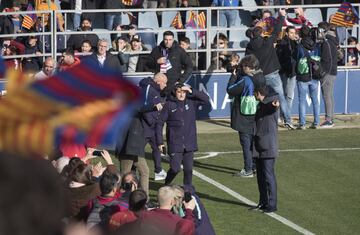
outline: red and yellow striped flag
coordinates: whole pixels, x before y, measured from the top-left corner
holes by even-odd
[[[176,29],[183,29],[184,27],[182,22],[180,13],[178,12],[172,21],[171,26],[175,28]]]
[[[36,14],[32,13],[28,13],[30,14],[26,14],[23,18],[22,25],[22,27],[27,29],[31,29],[35,23],[35,22],[37,18]],[[31,4],[28,4],[27,11],[34,11],[34,9]]]

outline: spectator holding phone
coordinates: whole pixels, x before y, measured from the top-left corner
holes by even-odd
[[[170,184],[179,172],[181,169],[181,164],[183,164],[184,175],[183,184],[186,185],[192,185],[193,152],[197,151],[196,114],[196,110],[199,105],[203,105],[209,102],[209,97],[203,92],[197,91],[186,85],[178,83],[172,93],[162,110],[156,130],[156,139],[160,150],[164,147],[163,142],[162,130],[165,122],[167,123],[166,131],[168,151],[170,158],[170,167],[165,180],[165,184]]]

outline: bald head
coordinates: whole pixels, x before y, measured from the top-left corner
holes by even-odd
[[[43,71],[47,76],[51,76],[52,75],[54,71],[56,66],[55,67],[55,62],[53,58],[51,57],[47,57],[44,62],[43,67]]]
[[[159,85],[161,90],[162,90],[166,87],[167,83],[167,79],[168,80],[166,75],[162,73],[159,73],[155,74],[155,75],[153,79],[155,83]]]
[[[171,208],[174,202],[174,200],[176,196],[175,192],[171,186],[163,186],[165,187],[161,187],[158,191],[158,201],[160,205],[160,208]]]

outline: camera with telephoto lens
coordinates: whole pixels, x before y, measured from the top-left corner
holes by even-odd
[[[184,191],[184,197],[183,199],[187,204],[190,200],[191,202],[192,197],[191,193],[186,191],[185,193]]]
[[[132,187],[133,183],[131,182],[125,182],[123,185],[123,189],[127,191],[131,191],[132,189]]]

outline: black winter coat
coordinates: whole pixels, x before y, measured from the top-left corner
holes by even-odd
[[[286,35],[277,45],[276,49],[278,58],[281,66],[280,73],[280,74],[284,74],[288,77],[292,77],[296,75],[296,52],[297,42],[293,40],[290,40]]]
[[[120,71],[121,69],[120,63],[117,57],[113,55],[109,52],[106,53],[106,58],[103,66],[109,68],[115,69]],[[95,60],[95,62],[99,63],[97,56],[97,53],[94,53],[89,56],[88,57],[93,60]]]
[[[168,53],[168,57],[172,66],[171,70],[168,70],[166,74],[168,79],[168,89],[171,89],[173,85],[177,82],[183,83],[191,77],[192,73],[193,67],[191,59],[184,49],[179,46],[177,42],[174,42]],[[164,56],[163,52],[165,49],[164,42],[161,42],[161,44],[153,49],[150,55],[150,62],[151,68],[155,74],[156,73],[160,72],[160,66],[157,62],[158,59]],[[182,74],[182,69],[184,71]]]
[[[77,34],[71,35],[67,42],[67,46],[68,48],[72,48],[74,50],[81,51],[81,48],[83,41],[88,40],[91,42],[92,49],[96,49],[97,48],[97,44],[99,40],[99,37],[95,34],[86,34],[86,31],[83,31],[84,34]]]
[[[197,142],[196,119],[196,111],[198,106],[209,102],[209,97],[203,92],[192,90],[192,94],[187,94],[186,100],[182,101],[177,100],[175,97],[171,97],[166,103],[160,115],[159,122],[156,128],[156,141],[159,145],[163,143],[162,129],[165,121],[167,125],[166,130],[166,135],[168,150],[168,154],[195,151],[198,149]]]
[[[264,75],[267,75],[279,70],[281,69],[280,64],[274,46],[275,41],[276,43],[278,32],[279,34],[284,21],[284,17],[280,17],[279,22],[275,26],[273,32],[271,36],[267,38],[259,37],[252,38],[247,46],[245,55],[254,54],[260,63],[260,67],[263,71]]]
[[[327,74],[333,75],[337,75],[337,48],[339,44],[337,38],[331,35],[326,34],[326,40],[322,43],[321,48],[321,63],[322,67]]]
[[[255,138],[255,149],[258,154],[258,158],[276,158],[278,155],[278,108],[273,106],[272,101],[279,100],[278,95],[272,92],[261,102],[259,104],[258,109],[255,116],[256,125]],[[256,156],[257,154],[253,155]]]

